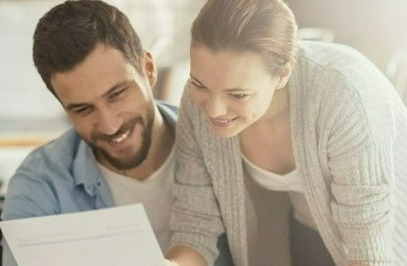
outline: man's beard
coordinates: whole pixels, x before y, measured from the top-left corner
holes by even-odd
[[[92,136],[92,140],[89,144],[93,149],[95,156],[102,158],[106,161],[117,170],[122,171],[128,170],[134,168],[138,166],[147,158],[151,144],[152,140],[152,131],[154,119],[154,109],[150,108],[148,112],[145,121],[141,116],[135,117],[123,124],[117,132],[113,135],[108,136],[104,135]],[[101,148],[94,144],[98,141],[108,141],[117,137],[130,130],[134,130],[134,128],[138,123],[143,129],[141,136],[141,147],[135,154],[130,157],[125,159],[112,156],[109,152],[102,148]]]

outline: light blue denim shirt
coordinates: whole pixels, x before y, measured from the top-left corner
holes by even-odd
[[[113,199],[107,184],[98,169],[92,150],[72,128],[60,137],[38,148],[29,154],[16,171],[10,181],[1,217],[3,221],[8,220],[76,212],[105,208],[114,206]],[[167,121],[175,127],[177,116],[177,108],[157,101],[158,108]],[[17,264],[7,245],[3,239],[3,266],[12,266]]]

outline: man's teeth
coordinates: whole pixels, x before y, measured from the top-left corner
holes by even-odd
[[[116,138],[112,139],[112,141],[117,143],[121,142],[129,136],[130,131],[126,131],[128,132],[124,133]]]

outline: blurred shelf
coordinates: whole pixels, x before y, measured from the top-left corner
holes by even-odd
[[[70,127],[70,123],[65,119],[0,119],[0,147],[18,147],[33,146],[33,147],[41,145],[60,135]]]

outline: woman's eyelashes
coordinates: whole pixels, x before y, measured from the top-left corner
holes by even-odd
[[[229,95],[238,100],[243,100],[247,99],[252,95],[245,93],[237,93],[239,94],[234,93],[233,94],[229,94]]]
[[[194,81],[189,82],[195,87],[201,89],[207,88],[205,86],[201,84]]]
[[[241,101],[248,99],[251,95],[251,94],[244,92],[246,93],[234,93],[228,92],[228,95],[232,97],[234,99]],[[206,86],[202,85],[202,84],[195,81],[190,81],[191,85],[193,85],[196,89],[203,90],[207,89]]]

